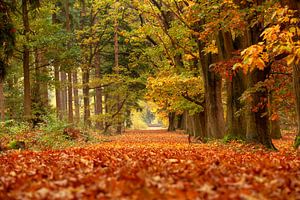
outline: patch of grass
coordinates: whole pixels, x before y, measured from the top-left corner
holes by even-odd
[[[49,116],[45,116],[44,119],[45,123],[40,126],[40,130],[47,133],[58,132],[63,132],[63,129],[69,126],[69,125],[66,121],[57,119],[56,116],[52,115],[47,115]]]
[[[76,145],[76,142],[72,140],[69,140],[67,136],[63,134],[59,131],[55,132],[39,132],[35,137],[36,145],[33,146],[33,149],[39,150],[42,149],[62,149],[67,147],[71,147]]]
[[[222,140],[223,143],[228,143],[232,141],[244,142],[243,141],[245,140],[241,137],[229,134],[228,134],[224,136]]]
[[[0,133],[3,134],[16,134],[30,130],[30,126],[29,123],[25,122],[19,122],[15,120],[8,120],[4,122],[1,122],[0,125],[1,126]]]

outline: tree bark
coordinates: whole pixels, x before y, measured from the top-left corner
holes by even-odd
[[[79,123],[80,119],[80,108],[79,97],[78,90],[77,86],[78,82],[77,72],[75,70],[73,73],[73,86],[74,100],[75,116],[75,122],[78,123]]]
[[[41,86],[40,91],[41,89],[41,102],[44,108],[49,108],[49,97],[48,86],[48,82],[47,82],[44,80],[42,80]],[[43,77],[48,77],[49,75],[48,69],[45,67],[44,67],[40,69],[40,73],[41,73]],[[44,56],[42,52],[39,53],[40,58],[40,62],[42,63],[46,63],[48,61],[46,61]]]
[[[119,49],[118,32],[118,28],[119,30],[118,23],[118,17],[116,13],[114,24],[114,67],[116,74],[119,74]],[[122,123],[120,113],[119,113],[117,117],[117,123],[116,132],[117,134],[121,134],[122,132]],[[117,103],[117,110],[121,109],[120,108],[120,96],[118,93],[116,97]],[[117,10],[119,8],[115,8],[115,9],[118,14]],[[118,0],[115,1],[118,2]]]
[[[68,122],[72,124],[74,122],[73,117],[73,104],[72,83],[72,73],[70,68],[68,71],[68,76],[67,74],[68,80],[68,103],[67,101],[68,107]],[[65,0],[65,10],[66,26],[66,30],[68,33],[71,32],[70,15],[69,6],[69,0]],[[68,48],[70,45],[71,44],[67,44]]]
[[[90,117],[90,105],[89,88],[89,69],[84,68],[83,71],[82,75],[83,87],[83,91],[84,109],[84,123],[86,127],[90,127],[91,126]]]
[[[67,82],[67,76],[65,71],[61,71],[60,73],[60,77],[61,85],[60,84],[61,91],[60,89],[61,93],[61,110],[63,118],[65,121],[67,118],[67,86],[66,88]]]
[[[272,149],[276,149],[272,142],[270,135],[269,128],[269,117],[267,105],[268,93],[268,89],[264,87],[258,91],[251,95],[252,101],[250,102],[251,108],[247,113],[247,128],[246,137],[247,141],[254,142],[262,144],[268,148]],[[256,69],[250,74],[249,84],[249,88],[253,86],[258,83],[266,80],[267,76],[270,72],[270,67],[266,67],[264,70],[260,70]]]
[[[54,71],[55,87],[55,91],[56,107],[56,111],[58,119],[61,120],[63,119],[62,111],[62,107],[61,103],[62,103],[61,99],[60,82],[59,70],[58,66],[55,65],[54,67]]]
[[[58,119],[61,120],[63,119],[62,112],[61,96],[60,85],[60,79],[59,68],[54,62],[54,73],[55,87],[55,91],[56,109],[56,114]],[[56,13],[53,13],[52,16],[52,24],[56,24],[57,22],[57,17]]]
[[[211,56],[212,55],[207,55],[209,56],[205,56],[205,63],[203,63],[202,68],[203,73],[204,77],[205,95],[205,107],[206,125],[206,129],[207,137],[214,138],[221,138],[224,136],[225,128],[225,123],[223,113],[223,108],[221,94],[222,84],[222,80],[220,76],[213,72],[210,68],[210,64],[213,63]]]
[[[72,73],[70,70],[68,73],[68,122],[72,124],[74,122],[73,115],[73,97],[72,93],[73,89],[72,80]]]
[[[228,76],[226,80],[227,102],[226,107],[227,105],[226,128],[226,134],[231,138],[238,138],[240,139],[245,138],[246,132],[245,127],[246,127],[244,115],[242,113],[237,116],[236,114],[242,107],[242,106],[239,100],[240,97],[245,90],[243,83],[243,75],[240,71],[233,75],[233,71],[228,70]],[[234,56],[232,54],[234,50],[233,40],[230,32],[220,31],[219,30],[217,44],[218,45],[219,59],[225,61],[230,59]],[[242,48],[240,44],[238,48]]]
[[[5,120],[5,103],[4,105],[5,101],[4,90],[3,86],[4,86],[3,80],[0,80],[0,121],[4,122]]]
[[[169,123],[168,127],[168,131],[173,132],[171,131],[176,131],[176,116],[175,112],[170,112],[168,115]]]
[[[270,129],[270,135],[272,139],[278,139],[282,138],[280,126],[280,122],[279,119],[277,120],[270,120],[270,126],[269,131]]]
[[[24,86],[24,117],[26,120],[30,120],[31,118],[31,94],[30,75],[30,52],[29,48],[26,44],[24,45],[23,46],[23,66]],[[30,41],[29,40],[28,35],[30,32],[29,20],[28,13],[28,0],[22,0],[22,16],[24,29],[24,33],[26,38],[26,42]]]
[[[267,105],[268,97],[268,93],[269,93],[267,88],[263,87],[258,91],[251,95],[252,100],[250,103],[250,109],[246,113],[247,128],[246,133],[246,140],[252,142],[260,143],[268,148],[272,149],[276,149],[272,142],[270,135],[269,126],[269,117]],[[263,82],[267,79],[269,75],[271,70],[271,66],[267,66],[262,70],[256,69],[248,74],[247,83],[247,88],[250,88],[254,86],[259,82]],[[258,23],[246,32],[245,37],[248,41],[248,46],[256,44],[260,41],[260,35],[263,29],[263,24]]]
[[[102,103],[102,89],[100,84],[95,90],[95,115],[101,115],[103,114]],[[101,78],[101,70],[100,55],[97,54],[95,58],[95,77],[99,79]],[[101,120],[102,121],[97,120],[96,123],[96,129],[100,129],[99,130],[103,129],[103,121]]]

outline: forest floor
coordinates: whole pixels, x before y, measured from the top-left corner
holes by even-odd
[[[248,200],[257,199],[300,199],[300,153],[292,148],[293,139],[291,134],[287,134],[280,140],[274,140],[275,145],[279,148],[279,151],[269,151],[258,145],[233,142],[225,144],[220,141],[214,141],[204,144],[196,142],[189,144],[186,135],[179,133],[169,133],[162,130],[147,130],[145,131],[131,131],[118,136],[112,136],[105,142],[78,148],[68,148],[63,150],[31,151],[11,151],[7,153],[0,154],[0,199],[127,199],[244,199]]]

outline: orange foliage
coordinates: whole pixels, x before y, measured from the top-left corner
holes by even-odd
[[[159,131],[145,132],[137,131],[127,133],[123,135],[112,137],[113,141],[83,148],[77,148],[62,150],[37,152],[27,151],[14,151],[0,157],[0,199],[198,199],[298,199],[300,190],[300,179],[299,175],[300,163],[300,158],[294,150],[290,149],[290,140],[280,142],[280,152],[271,152],[264,149],[260,146],[242,144],[234,142],[229,145],[216,142],[205,144],[188,144],[187,136],[182,134]]]

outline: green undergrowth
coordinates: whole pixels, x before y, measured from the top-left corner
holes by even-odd
[[[44,119],[44,123],[39,125],[34,129],[27,124],[23,122],[7,121],[1,124],[2,127],[0,131],[0,150],[19,149],[39,150],[58,149],[62,149],[70,147],[80,147],[89,144],[94,143],[105,142],[103,138],[97,133],[90,130],[84,130],[79,127],[75,127],[62,120],[56,120],[55,117],[48,116],[48,117]],[[71,128],[77,131],[77,137],[73,138],[64,132],[64,128]],[[18,144],[25,142],[25,147],[18,148]]]
[[[229,134],[228,134],[224,136],[222,140],[223,143],[228,143],[232,141],[237,141],[243,143],[244,143],[245,139],[244,141],[244,138],[237,136]]]

